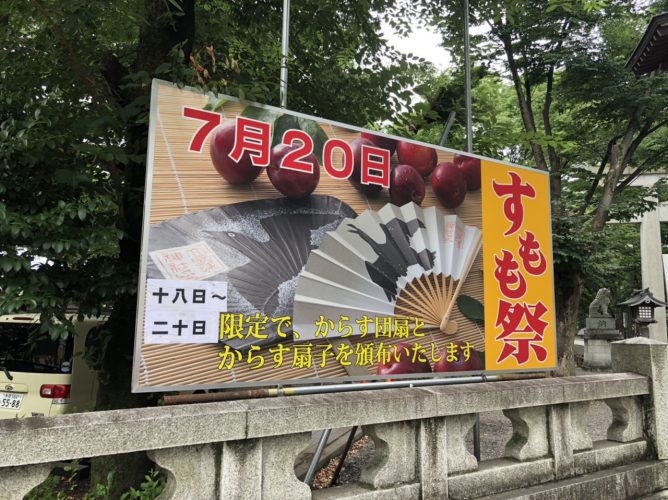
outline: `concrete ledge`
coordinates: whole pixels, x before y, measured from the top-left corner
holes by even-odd
[[[450,500],[464,500],[485,497],[505,491],[514,490],[552,481],[555,479],[554,470],[554,461],[551,457],[527,462],[519,462],[509,459],[497,459],[480,462],[477,471],[448,477],[448,492]]]
[[[507,409],[604,399],[649,394],[649,381],[646,377],[631,373],[613,373],[571,377],[564,377],[533,380],[526,380],[454,386],[429,387],[422,389],[437,395],[439,408],[443,408],[444,415],[463,413],[458,410],[464,407],[466,412],[475,413]]]
[[[608,468],[615,467],[635,462],[647,458],[648,450],[647,442],[643,440],[626,443],[621,443],[605,440],[595,442],[592,450],[577,452],[574,455],[574,459],[575,475],[587,474]]]
[[[339,486],[321,490],[314,490],[312,493],[312,500],[342,500],[346,499],[355,500],[414,500],[420,497],[420,485],[416,483],[399,486],[391,489],[369,490],[357,485],[349,485]]]
[[[486,498],[490,500],[552,500],[564,498],[572,498],[592,500],[621,500],[650,494],[668,487],[668,461],[643,461],[556,482],[548,482],[554,479],[549,470],[552,466],[550,458],[527,463],[508,465],[508,460],[500,459],[481,464],[481,471],[451,477],[448,481],[448,499],[467,499]],[[392,488],[372,491],[357,485],[348,485],[313,491],[313,500],[332,500],[336,499],[375,500],[395,499],[399,500],[420,498],[420,487],[415,483]],[[505,481],[513,490],[495,494],[489,492],[496,488],[503,487]],[[519,486],[518,477],[523,477],[525,486]],[[542,484],[532,486],[528,483],[533,479]]]
[[[468,499],[498,494],[502,492],[550,482],[555,480],[553,458],[545,458],[521,463],[508,459],[497,459],[480,462],[478,471],[470,473],[450,476],[448,481],[449,495],[451,499]],[[597,441],[592,450],[575,453],[574,458],[576,475],[588,474],[608,468],[629,464],[645,458],[648,449],[646,441],[639,441],[628,443],[620,443],[609,441]]]
[[[489,500],[506,500],[510,499],[527,500],[550,500],[566,498],[594,500],[620,500],[640,497],[660,490],[668,486],[668,461],[655,461],[653,462],[639,462],[632,464],[593,473],[583,477],[573,478],[545,485],[528,488],[520,493],[516,491],[488,497]]]
[[[88,413],[45,418],[40,417],[0,421],[0,439],[13,444],[0,455],[0,467],[51,462],[62,460],[255,438],[314,431],[330,428],[386,423],[499,410],[648,394],[649,383],[646,377],[629,373],[597,375],[421,388],[392,389],[276,398]]]
[[[246,438],[246,402],[229,402],[224,404],[216,403],[187,406],[146,408],[74,414],[54,417],[34,417],[17,420],[0,420],[0,441],[15,443],[0,454],[0,467],[51,462],[89,457],[241,439]]]
[[[262,400],[254,400],[247,413],[247,437],[252,438],[338,427],[351,427],[355,425],[367,425],[430,418],[444,413],[437,408],[436,397],[420,388],[390,389],[332,394],[320,394],[304,396],[295,396]]]

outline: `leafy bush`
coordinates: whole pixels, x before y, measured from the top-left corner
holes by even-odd
[[[74,466],[64,467],[65,474],[53,473],[43,482],[26,495],[25,500],[67,500],[73,498],[81,498],[85,500],[111,500],[110,492],[114,477],[114,471],[108,473],[105,484],[99,483],[92,487],[81,497],[74,495],[81,490],[82,483],[79,477],[79,470]],[[165,488],[166,480],[159,470],[152,469],[145,477],[145,481],[141,483],[139,489],[131,488],[120,496],[120,500],[152,500],[158,497]]]

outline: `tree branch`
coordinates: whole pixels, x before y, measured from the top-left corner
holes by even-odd
[[[551,137],[553,134],[551,123],[551,107],[553,100],[553,90],[555,65],[553,61],[549,66],[546,77],[546,92],[542,115],[544,130],[547,136]],[[548,144],[548,156],[552,174],[558,177],[561,171],[561,167],[558,155],[554,147]],[[563,46],[563,41],[566,37],[566,33],[570,27],[570,21],[565,19],[561,26],[559,39],[555,47],[553,47],[552,52],[560,51]]]
[[[614,136],[609,142],[605,153],[600,163],[599,168],[585,196],[583,203],[578,211],[578,215],[582,216],[590,204],[604,171],[605,167],[609,161],[612,148],[615,143],[621,136]]]
[[[555,66],[551,65],[548,70],[546,78],[546,93],[542,113],[544,129],[546,135],[550,136],[552,135],[552,131],[550,115],[553,98],[553,87],[554,67]]]
[[[651,123],[653,122],[653,118],[648,118],[640,129],[637,136],[632,140],[624,155],[623,160],[624,166],[628,165],[631,161],[633,155],[642,141],[646,138],[651,127]]]
[[[645,168],[645,165],[638,167],[621,182],[617,186],[614,191],[615,194],[618,194],[635,180]]]
[[[503,45],[519,104],[523,123],[526,131],[533,134],[536,132],[535,123],[533,115],[533,111],[528,103],[522,87],[522,82],[514,56],[512,45],[509,34],[496,31],[498,37]],[[532,140],[530,144],[531,149],[537,168],[546,171],[548,170],[543,150],[539,144]]]
[[[532,89],[530,80],[529,76],[525,72],[523,79],[523,83],[525,94],[526,104],[529,109],[533,110],[533,104],[532,100],[533,98],[532,93]],[[533,111],[531,114],[532,125],[535,130],[535,123],[533,117]],[[525,58],[526,60],[526,55]]]
[[[658,123],[653,127],[648,130],[646,136],[650,135],[657,130],[665,125],[667,125],[668,123],[668,119],[667,119]]]
[[[653,120],[648,120],[637,136],[634,140],[625,157],[625,160],[630,163],[632,157],[636,150],[644,139],[660,128],[668,123],[668,119],[666,119],[652,127],[650,125]],[[646,168],[646,162],[638,167],[621,182],[616,187],[614,192],[616,194],[622,191],[636,179]]]
[[[603,188],[603,193],[600,201],[591,223],[592,229],[596,232],[601,231],[604,227],[607,221],[610,208],[613,200],[615,187],[626,166],[625,160],[628,152],[633,142],[633,137],[640,124],[640,119],[644,106],[640,105],[635,109],[630,118],[627,127],[620,144],[613,144],[610,151],[610,167],[606,176]]]
[[[547,149],[550,168],[550,182],[551,194],[553,199],[560,199],[562,187],[561,180],[561,166],[558,154],[554,146],[548,144]],[[554,65],[551,65],[546,76],[546,92],[544,104],[542,112],[543,124],[545,133],[548,137],[552,138],[552,130],[550,113],[553,95]]]

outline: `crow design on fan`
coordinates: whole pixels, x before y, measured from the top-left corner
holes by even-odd
[[[358,235],[374,250],[378,257],[373,263],[367,263],[366,267],[371,280],[383,288],[389,300],[395,300],[398,292],[397,285],[399,278],[407,276],[409,266],[420,263],[426,269],[433,269],[435,253],[425,249],[418,252],[403,240],[396,238],[396,234],[408,234],[412,236],[418,229],[426,227],[418,219],[406,222],[396,218],[385,224],[379,224],[386,238],[384,243],[379,243],[375,241],[361,229],[350,225],[350,232]],[[384,259],[380,256],[395,255],[396,259]]]
[[[353,219],[345,218],[335,230],[327,233],[318,248],[312,251],[304,269],[299,275],[293,309],[294,329],[300,332],[300,339],[315,339],[314,325],[324,318],[336,321],[345,318],[353,328],[352,335],[364,335],[359,325],[366,324],[365,317],[409,317],[421,319],[430,330],[454,333],[456,325],[449,321],[452,310],[462,286],[481,248],[481,231],[477,227],[465,225],[456,215],[446,215],[436,207],[422,208],[412,202],[400,207],[389,204],[377,211],[368,210]]]
[[[149,250],[172,249],[203,242],[226,266],[226,270],[205,279],[228,282],[227,312],[271,318],[290,316],[298,274],[304,266],[311,251],[318,246],[327,231],[335,229],[345,217],[355,217],[355,211],[336,197],[313,195],[303,200],[291,200],[284,198],[257,200],[232,204],[182,216],[157,224],[150,229]],[[225,343],[236,349],[244,350],[253,345],[270,345],[280,340],[277,334],[276,323],[268,321],[262,334],[268,335],[266,339],[248,338],[225,339]],[[148,278],[167,278],[153,262],[148,262]]]

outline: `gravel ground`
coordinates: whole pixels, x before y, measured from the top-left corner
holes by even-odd
[[[480,421],[481,460],[486,460],[503,457],[505,445],[512,435],[512,429],[510,421],[505,417],[501,411],[481,413]],[[374,453],[374,442],[367,436],[362,436],[352,447],[347,457],[337,482],[338,485],[343,484],[356,483],[359,479],[361,470],[371,461]],[[607,428],[612,421],[612,415],[610,409],[601,401],[591,403],[586,419],[586,430],[593,441],[606,439]],[[320,489],[328,487],[339,461],[339,456],[330,460],[328,464],[317,472],[312,486],[316,489]],[[473,435],[472,430],[467,437],[469,451],[473,454]]]
[[[375,449],[373,441],[367,436],[363,436],[353,444],[347,456],[337,482],[336,485],[355,483],[359,480],[361,471],[372,459]],[[313,486],[314,489],[321,489],[330,486],[331,481],[339,462],[339,456],[331,459],[327,465],[319,470],[314,477]]]

